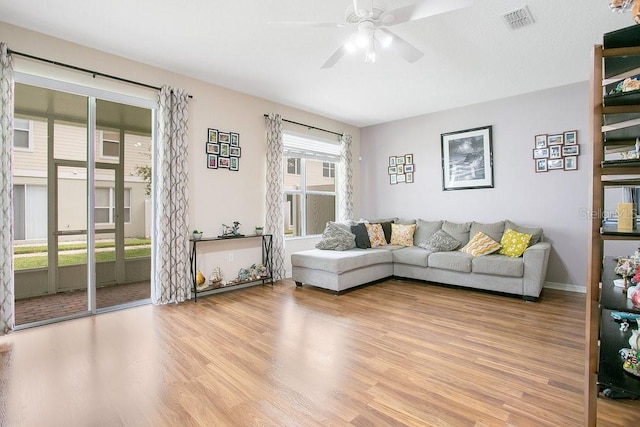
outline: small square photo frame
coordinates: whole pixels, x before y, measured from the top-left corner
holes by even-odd
[[[221,143],[220,146],[220,151],[219,155],[222,157],[229,157],[230,155],[230,147],[228,143]]]
[[[549,148],[539,148],[537,149],[533,149],[533,157],[534,159],[538,159],[549,158]]]
[[[219,154],[219,145],[216,143],[207,143],[206,146],[206,153],[209,154]]]
[[[562,148],[564,148],[560,145],[553,145],[549,147],[549,159],[558,159],[562,157],[563,156],[562,152],[563,152]]]
[[[227,145],[230,141],[230,133],[226,132],[218,132],[218,142],[221,143],[227,143]]]
[[[564,169],[564,160],[565,159],[562,158],[558,159],[548,159],[547,164],[548,171],[549,170],[559,170]]]
[[[238,147],[239,145],[239,134],[237,133],[230,133],[230,145],[234,147]]]
[[[535,148],[537,149],[546,148],[548,147],[547,142],[547,134],[541,134],[535,136]]]
[[[564,145],[562,148],[562,155],[566,157],[572,156],[576,156],[580,154],[580,147],[577,143],[573,145]]]
[[[230,158],[226,157],[218,157],[218,167],[221,168],[229,168],[230,166]]]
[[[403,165],[405,162],[405,157],[403,156],[397,156],[396,159],[396,164],[399,165]]]
[[[241,157],[241,148],[237,146],[230,146],[229,149],[229,153],[230,157]]]
[[[391,176],[390,174],[390,184],[393,185],[397,184],[397,176],[396,174],[392,174]]]
[[[547,141],[549,146],[556,145],[562,145],[564,140],[563,135],[564,134],[554,134],[552,135],[548,135]]]
[[[389,166],[388,169],[388,173],[389,175],[393,175],[397,174],[397,166]]]
[[[413,183],[414,181],[414,176],[413,172],[408,172],[410,173],[406,173],[406,183]]]
[[[405,174],[409,173],[413,173],[414,171],[414,165],[412,164],[405,164],[404,167],[404,172]]]
[[[543,172],[547,172],[548,170],[548,159],[536,159],[535,162],[535,172],[538,173]]]
[[[212,169],[218,169],[218,156],[214,154],[208,154],[207,163],[207,168]]]
[[[397,174],[403,174],[405,173],[404,166],[406,165],[400,164],[399,164],[396,166],[397,170]]]
[[[405,157],[405,164],[413,164],[413,154],[407,154],[403,157]]]
[[[207,142],[211,143],[215,143],[218,142],[218,129],[208,128],[208,137]]]
[[[577,130],[574,130],[570,131],[564,132],[564,144],[567,145],[574,145],[578,143],[577,138]]]
[[[396,166],[396,157],[394,156],[390,156],[389,159],[389,166],[392,167]]]
[[[569,156],[564,158],[564,170],[567,171],[578,170],[578,156]]]
[[[229,160],[229,169],[232,171],[238,171],[239,169],[239,158],[237,157],[231,157]]]
[[[406,182],[406,175],[404,174],[398,174],[397,177],[397,183]]]

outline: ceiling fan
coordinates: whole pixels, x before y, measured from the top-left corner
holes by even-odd
[[[352,26],[355,30],[344,42],[324,63],[321,68],[331,68],[346,54],[358,52],[364,52],[364,59],[366,63],[372,63],[376,61],[377,52],[381,49],[389,49],[394,51],[410,63],[417,61],[424,55],[422,51],[400,37],[387,28],[406,22],[417,20],[470,6],[474,0],[418,0],[408,5],[394,9],[388,11],[382,0],[353,0],[353,3],[348,6],[345,13],[345,23],[307,22],[278,22],[273,24],[286,26],[301,27],[328,27],[347,28]]]

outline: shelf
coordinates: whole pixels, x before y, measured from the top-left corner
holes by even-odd
[[[600,307],[615,311],[621,311],[640,314],[640,307],[634,307],[630,299],[622,291],[622,289],[614,286],[613,280],[622,278],[623,277],[614,273],[617,262],[614,257],[605,257],[603,265],[602,280],[602,288],[600,300]]]
[[[640,378],[625,372],[622,366],[623,361],[618,352],[621,348],[629,348],[629,343],[628,341],[631,336],[631,329],[636,327],[634,322],[627,332],[620,331],[619,324],[611,317],[612,310],[602,309],[600,348],[600,357],[598,367],[598,384],[604,388],[610,388],[619,393],[625,394],[629,397],[640,397]]]
[[[272,278],[269,276],[265,276],[253,280],[237,281],[239,282],[228,283],[224,285],[217,284],[213,285],[208,285],[207,287],[198,289],[197,287],[195,291],[198,295],[211,291],[220,289],[224,289],[236,287],[242,285],[261,282],[264,284],[267,282],[272,282]]]
[[[605,95],[603,99],[603,114],[639,113],[640,111],[640,90],[636,90],[634,91],[624,92],[609,94]]]
[[[622,237],[630,239],[636,239],[640,240],[640,227],[633,230],[629,231],[618,230],[617,225],[602,225],[600,232],[602,237],[604,238],[608,236]]]
[[[219,241],[228,241],[244,239],[249,238],[253,238],[262,237],[262,235],[254,234],[247,234],[249,235],[245,235],[234,237],[224,237],[216,236],[204,237],[204,236],[198,239],[194,239],[192,235],[189,240],[192,242]]]

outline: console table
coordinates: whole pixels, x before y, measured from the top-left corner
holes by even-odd
[[[197,302],[197,295],[203,293],[222,288],[231,288],[237,286],[255,282],[262,282],[263,285],[268,282],[273,286],[272,253],[272,234],[266,234],[260,235],[254,234],[252,235],[246,235],[235,237],[203,237],[199,239],[190,238],[191,246],[190,260],[191,266],[191,276],[193,285],[194,301]],[[198,290],[196,283],[197,261],[197,248],[198,244],[209,243],[218,243],[222,241],[226,241],[242,239],[252,239],[261,238],[262,256],[262,264],[266,267],[267,275],[251,280],[236,280],[223,286],[218,284],[210,285],[205,288]]]

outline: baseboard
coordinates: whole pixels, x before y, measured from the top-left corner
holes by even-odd
[[[586,287],[562,283],[555,282],[551,282],[547,281],[544,285],[544,289],[545,288],[560,290],[571,292],[582,293],[586,293]]]

